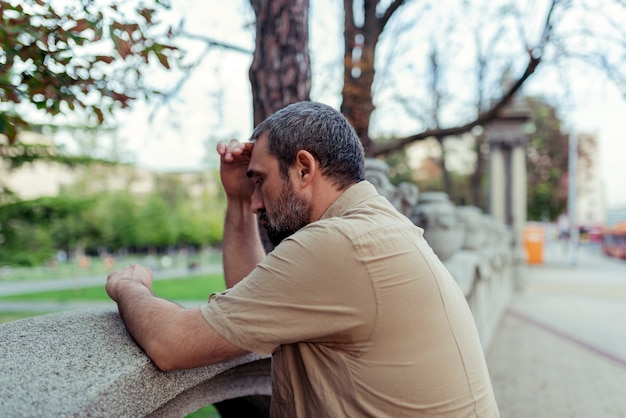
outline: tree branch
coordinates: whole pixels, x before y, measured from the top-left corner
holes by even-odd
[[[494,105],[486,111],[479,114],[475,120],[463,125],[451,128],[439,128],[427,130],[417,134],[401,138],[378,144],[372,144],[372,149],[367,151],[368,155],[377,156],[382,156],[399,149],[413,142],[432,137],[439,139],[448,136],[453,136],[462,134],[469,131],[477,126],[481,126],[499,117],[500,112],[510,101],[521,88],[526,81],[535,71],[541,61],[541,57],[535,57],[532,51],[528,51],[529,61],[524,72],[516,81]]]
[[[379,29],[381,33],[388,22],[391,17],[397,9],[405,3],[405,0],[394,0],[387,8],[384,13],[379,19],[379,24],[380,26]]]
[[[254,51],[250,50],[231,44],[215,40],[209,37],[203,35],[188,33],[190,32],[182,32],[178,35],[181,37],[194,40],[198,40],[203,42],[209,46],[213,47],[217,47],[249,55],[253,55]]]
[[[528,63],[524,72],[494,104],[486,111],[479,114],[475,120],[463,125],[451,128],[440,128],[430,129],[414,135],[389,141],[384,143],[371,143],[370,149],[366,150],[367,154],[371,156],[381,156],[404,147],[414,142],[428,138],[433,137],[439,140],[447,136],[453,136],[465,133],[477,126],[482,126],[493,120],[497,119],[501,110],[507,106],[511,100],[520,89],[526,81],[535,71],[542,59],[545,46],[549,41],[551,37],[553,29],[552,21],[556,7],[561,0],[552,0],[546,18],[542,32],[541,38],[536,48],[528,48]],[[385,15],[391,15],[393,11],[389,11],[394,7],[397,9],[403,2],[402,0],[395,0],[389,7]]]

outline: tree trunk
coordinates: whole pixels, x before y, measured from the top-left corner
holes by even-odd
[[[344,0],[344,83],[342,93],[342,100],[341,111],[354,128],[362,143],[367,157],[376,155],[375,144],[369,136],[369,128],[371,115],[375,108],[372,96],[372,89],[375,73],[375,59],[376,45],[385,26],[393,14],[404,4],[405,0],[392,0],[385,10],[377,13],[378,0],[363,0],[362,24],[357,24],[354,14],[354,0]]]
[[[256,44],[253,60],[249,72],[252,91],[254,126],[278,110],[292,103],[310,100],[311,76],[310,58],[308,44],[309,0],[250,0],[256,16]],[[266,230],[259,224],[260,235],[266,252],[270,252],[274,247],[269,241]]]
[[[444,147],[444,139],[438,139],[439,144],[441,149],[441,153],[440,164],[442,176],[444,192],[447,193],[451,200],[454,198],[454,192],[452,189],[452,184],[451,173],[447,170],[446,163],[446,151]]]
[[[256,44],[253,61],[249,73],[252,90],[253,112],[255,126],[267,117],[288,104],[310,100],[311,76],[310,58],[308,44],[309,0],[250,0],[256,16]]]
[[[372,94],[372,86],[375,74],[374,64],[375,60],[375,48],[382,29],[376,16],[376,0],[364,0],[363,4],[364,10],[364,23],[360,27],[356,24],[353,11],[353,0],[344,0],[344,10],[345,16],[344,21],[344,82],[343,86],[341,111],[355,129],[368,155],[371,151],[372,142],[369,136],[369,127],[371,115],[374,109]]]

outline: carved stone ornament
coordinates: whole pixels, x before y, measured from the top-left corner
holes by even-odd
[[[418,203],[412,211],[410,219],[418,226],[424,229],[424,236],[427,241],[433,250],[439,257],[442,261],[446,261],[464,245],[465,231],[461,226],[456,208],[449,199],[447,194],[442,192],[426,192],[421,194]]]

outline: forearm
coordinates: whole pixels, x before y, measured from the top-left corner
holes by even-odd
[[[168,328],[172,318],[176,316],[183,308],[169,301],[154,296],[149,289],[136,283],[128,282],[119,286],[118,309],[121,317],[133,339],[138,343],[159,368],[163,368],[160,364],[160,358],[168,356],[162,352],[167,350],[168,342],[165,338],[170,338]]]
[[[117,293],[117,301],[120,314],[130,334],[151,359],[158,368],[165,371],[188,369],[224,361],[245,354],[245,351],[229,343],[216,333],[204,318],[199,308],[195,309],[186,309],[176,304],[154,296],[147,287],[132,282],[118,284]]]
[[[223,241],[223,260],[225,280],[228,288],[233,286],[250,273],[265,256],[265,252],[260,239],[256,215],[251,212],[249,202],[236,201],[229,201],[227,208]]]

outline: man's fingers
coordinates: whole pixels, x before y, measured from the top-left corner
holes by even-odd
[[[235,139],[231,139],[228,143],[223,142],[219,142],[217,145],[217,150],[219,154],[223,155],[227,153],[232,152],[239,149],[242,149],[243,147],[242,143]]]
[[[235,139],[233,139],[227,143],[223,142],[218,143],[217,148],[217,152],[221,157],[223,161],[228,162],[232,162],[236,157],[241,155],[246,151],[250,152],[254,144],[250,142],[242,143]]]

